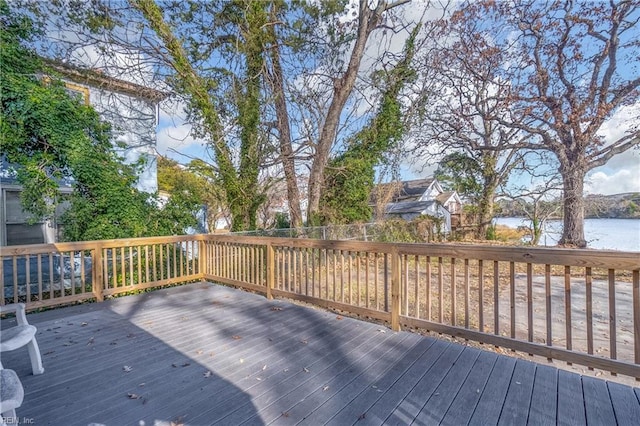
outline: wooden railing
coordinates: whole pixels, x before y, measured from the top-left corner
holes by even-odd
[[[291,298],[385,322],[395,331],[403,327],[416,327],[515,350],[640,378],[640,253],[630,252],[442,244],[400,244],[249,237],[226,235],[197,235],[0,248],[4,295],[0,303],[22,301],[33,308],[92,299],[99,301],[108,296],[176,283],[204,280],[237,286],[267,295]]]
[[[176,236],[170,237],[143,238],[126,240],[114,240],[0,247],[0,276],[4,296],[0,298],[0,304],[21,302],[26,303],[28,310],[90,300],[102,301],[104,297],[177,283],[201,280],[203,276],[198,257],[202,236]]]

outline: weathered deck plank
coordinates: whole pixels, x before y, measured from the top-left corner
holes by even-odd
[[[587,424],[616,424],[616,420],[606,382],[590,377],[583,377],[582,380]]]
[[[371,407],[389,393],[393,387],[401,381],[404,383],[413,376],[419,373],[418,378],[424,371],[422,367],[415,368],[418,360],[422,359],[424,355],[435,341],[431,339],[420,339],[416,345],[409,350],[406,354],[399,356],[398,360],[384,376],[377,378],[358,395],[354,398],[343,408],[332,416],[326,424],[337,426],[354,423],[363,413],[367,413],[371,418]]]
[[[17,371],[25,388],[25,399],[17,414],[37,425],[112,425],[145,424],[149,425],[272,424],[436,424],[525,424],[629,424],[640,418],[640,389],[578,375],[462,345],[406,332],[395,333],[379,325],[342,317],[332,313],[207,283],[173,288],[146,294],[28,315],[36,326],[46,374],[33,377],[25,349],[3,354],[3,365]],[[3,326],[13,320],[3,320]]]
[[[482,351],[459,392],[456,396],[441,423],[445,425],[450,425],[454,426],[469,423],[470,420],[483,392],[498,356],[499,355],[486,351]]]
[[[583,395],[581,377],[559,369],[558,384],[558,404],[557,425],[582,425],[586,424],[584,399]]]
[[[531,399],[534,383],[536,365],[530,362],[518,360],[515,367],[507,393],[503,409],[498,422],[499,425],[503,425],[526,424],[530,409]]]
[[[499,357],[494,365],[486,386],[483,391],[479,401],[469,422],[470,425],[482,425],[497,424],[501,413],[516,363],[516,359],[505,357]]]
[[[528,424],[535,425],[547,425],[551,426],[556,424],[557,403],[557,390],[558,374],[557,369],[544,365],[538,365],[536,368],[533,391],[531,399],[531,410],[529,415],[530,419]]]

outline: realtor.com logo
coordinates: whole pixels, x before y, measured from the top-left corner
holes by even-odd
[[[35,424],[35,422],[33,418],[23,417],[19,417],[15,416],[17,417],[6,417],[2,419],[6,425],[20,425]]]

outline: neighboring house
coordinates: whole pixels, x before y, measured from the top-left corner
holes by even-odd
[[[379,203],[384,206],[384,216],[389,217],[396,217],[406,220],[411,220],[422,215],[428,215],[443,218],[443,232],[449,232],[459,224],[462,205],[461,199],[455,191],[444,191],[437,179],[429,178],[383,184],[377,186],[372,195],[372,204],[375,205]]]
[[[127,163],[132,163],[145,158],[145,166],[140,172],[136,188],[150,193],[157,192],[156,132],[159,116],[159,102],[167,97],[166,93],[154,89],[104,75],[101,71],[83,69],[61,63],[47,61],[48,65],[60,74],[69,92],[96,110],[104,120],[112,124],[113,143],[123,147],[117,150]],[[17,183],[10,165],[2,162],[0,172],[0,245],[51,243],[58,241],[59,230],[54,220],[41,223],[29,224],[29,217],[20,207],[19,197],[21,188]],[[61,182],[61,191],[71,191],[72,181]]]

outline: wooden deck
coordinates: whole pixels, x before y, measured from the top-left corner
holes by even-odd
[[[612,383],[462,345],[406,332],[392,332],[389,328],[278,300],[270,301],[261,296],[213,284],[201,283],[29,315],[29,321],[38,326],[38,338],[45,368],[44,376],[31,376],[26,348],[3,355],[2,364],[18,372],[25,388],[25,401],[17,411],[21,419],[36,425],[148,425],[331,424],[335,425],[358,424],[479,424],[546,424],[633,425],[640,419],[640,389]]]

